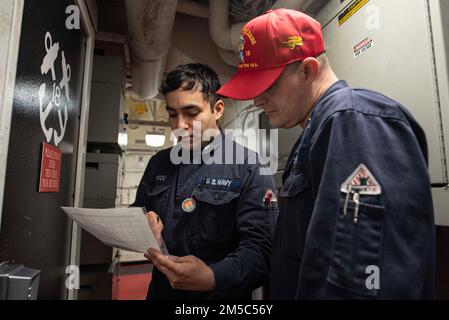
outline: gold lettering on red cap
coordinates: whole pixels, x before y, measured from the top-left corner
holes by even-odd
[[[251,31],[245,28],[242,31],[242,35],[243,35],[247,36],[253,46],[256,44],[256,40],[254,36]]]
[[[238,67],[240,69],[256,68],[257,68],[260,66],[256,63],[247,63],[243,64],[239,64]]]

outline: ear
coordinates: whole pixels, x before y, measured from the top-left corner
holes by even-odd
[[[214,110],[214,115],[217,122],[223,115],[224,111],[224,101],[220,99],[215,104],[213,108]]]
[[[316,79],[319,73],[320,69],[320,63],[316,58],[312,57],[308,58],[306,58],[301,64],[299,67],[301,68],[301,72],[306,82],[310,82]]]

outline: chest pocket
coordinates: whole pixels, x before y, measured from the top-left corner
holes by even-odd
[[[223,190],[217,190],[209,188],[203,188],[196,190],[194,196],[197,201],[197,208],[193,214],[196,216],[194,218],[195,224],[193,232],[199,234],[200,238],[207,243],[216,244],[225,244],[232,240],[234,231],[235,221],[235,214],[237,209],[238,199],[240,195],[240,192]]]
[[[148,211],[153,211],[157,213],[163,220],[167,212],[169,191],[170,185],[167,184],[155,183],[152,188],[151,191],[147,191],[147,195],[146,206]]]
[[[379,291],[374,287],[370,289],[367,284],[371,284],[379,280],[378,274],[372,272],[380,269],[383,243],[383,234],[385,215],[385,206],[371,204],[360,201],[358,210],[359,218],[357,223],[354,222],[355,209],[356,205],[353,201],[349,201],[345,215],[344,211],[345,201],[341,199],[339,214],[335,228],[331,263],[327,279],[331,283],[347,291],[366,297],[376,297]],[[373,277],[369,276],[373,273]]]

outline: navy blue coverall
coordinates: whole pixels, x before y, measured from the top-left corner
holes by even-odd
[[[267,175],[267,168],[261,165],[255,154],[228,138],[222,133],[203,149],[203,153],[222,158],[222,163],[232,158],[232,164],[206,163],[196,160],[200,164],[174,164],[170,159],[171,148],[158,153],[150,159],[138,189],[134,206],[145,207],[146,211],[154,211],[159,215],[164,225],[162,236],[170,254],[177,256],[194,255],[206,263],[214,271],[216,288],[214,292],[194,292],[172,289],[165,275],[154,268],[147,299],[250,299],[253,290],[263,285],[269,278],[270,259],[272,242],[272,227],[278,211],[276,202],[266,203],[266,192],[275,191],[272,175]],[[196,200],[196,209],[189,213],[182,210],[182,202],[190,197]],[[229,153],[225,145],[233,147],[233,152]]]
[[[279,216],[273,242],[271,278],[271,299],[421,299],[434,298],[434,217],[430,183],[427,165],[427,146],[424,132],[408,111],[398,103],[380,94],[366,90],[349,88],[345,81],[339,81],[328,89],[316,105],[307,126],[292,151],[283,176],[283,187],[279,195]]]

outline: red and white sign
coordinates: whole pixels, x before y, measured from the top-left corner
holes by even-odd
[[[355,46],[354,47],[354,57],[356,58],[365,53],[368,49],[372,48],[374,44],[373,40],[369,38],[365,38],[365,39]]]
[[[44,142],[42,147],[42,151],[41,166],[40,175],[39,192],[59,192],[60,186],[61,161],[62,153],[60,149]]]

